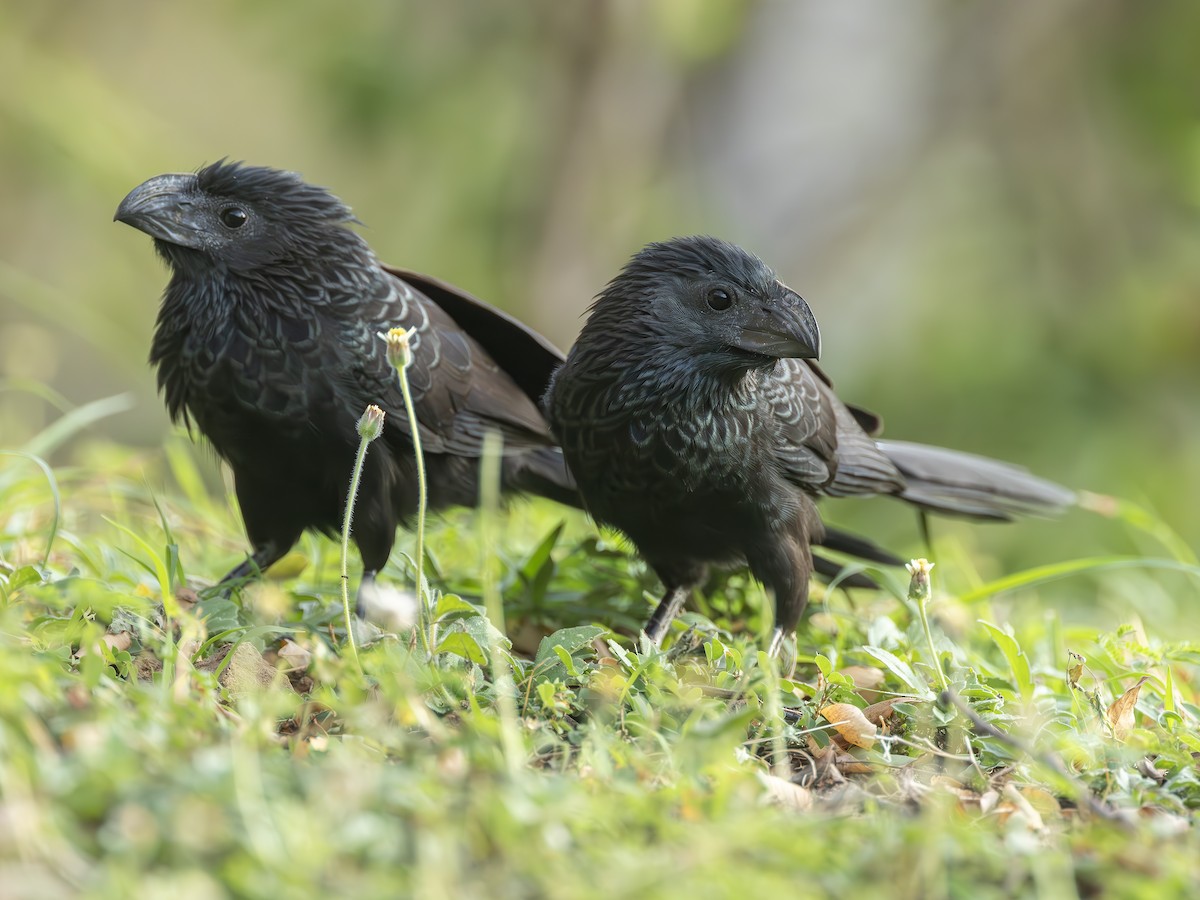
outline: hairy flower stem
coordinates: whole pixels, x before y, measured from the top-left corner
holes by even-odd
[[[415,457],[418,483],[418,505],[415,560],[415,578],[418,601],[418,623],[426,656],[431,659],[436,641],[436,627],[430,607],[431,598],[426,591],[423,573],[425,524],[427,511],[427,481],[417,419],[405,364],[398,372],[411,434]]]
[[[405,406],[414,451],[418,484],[418,506],[415,563],[416,594],[418,601],[418,628],[426,657],[431,660],[436,646],[436,627],[430,606],[432,598],[426,590],[423,573],[425,524],[427,512],[427,480],[417,418],[407,371],[413,360],[411,340],[416,328],[408,329],[394,328],[379,336],[386,344],[387,358],[397,371]]]
[[[349,599],[349,583],[348,564],[350,535],[354,509],[362,471],[369,445],[382,431],[383,411],[375,406],[369,406],[358,421],[357,428],[360,438],[360,442],[352,472],[345,508],[342,530],[341,555],[341,584],[343,607],[348,640],[355,661],[361,672],[361,667],[355,635],[354,622]]]
[[[937,672],[943,692],[949,689],[948,679],[943,671],[934,643],[927,610],[927,605],[931,595],[930,569],[935,565],[922,558],[913,560],[905,566],[911,575],[908,596],[916,605],[929,649],[931,662]]]

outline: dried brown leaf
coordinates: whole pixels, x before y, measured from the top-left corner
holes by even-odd
[[[870,722],[878,726],[882,726],[884,722],[891,718],[894,713],[894,704],[903,698],[892,698],[875,703],[862,710],[864,717]]]
[[[1067,673],[1069,683],[1072,688],[1077,687],[1079,679],[1081,676],[1086,660],[1081,654],[1068,650],[1068,653],[1071,664],[1068,668]]]
[[[110,652],[118,652],[126,650],[132,645],[132,634],[127,631],[116,633],[106,633],[100,637],[105,646],[109,648]],[[73,656],[79,660],[91,653],[100,653],[100,643],[93,643],[89,645],[81,645]]]
[[[804,812],[812,809],[814,802],[813,793],[805,788],[790,781],[771,774],[761,772],[757,775],[765,790],[765,799],[772,804],[797,812]]]
[[[820,710],[821,715],[834,726],[837,732],[851,745],[870,749],[876,739],[878,727],[870,722],[859,708],[847,703],[835,703],[827,706]]]
[[[1149,680],[1148,676],[1143,676],[1107,709],[1106,718],[1117,740],[1124,740],[1130,733],[1135,723],[1135,705],[1142,685]]]
[[[870,774],[875,771],[870,763],[853,756],[848,753],[839,753],[835,758],[835,764],[838,770],[844,775],[857,775]]]
[[[1145,777],[1161,784],[1166,780],[1167,773],[1156,766],[1154,761],[1149,757],[1143,757],[1136,765],[1137,771]]]
[[[286,672],[305,671],[311,663],[312,657],[312,652],[294,641],[285,640],[276,654],[281,663],[280,668]]]
[[[132,643],[132,634],[126,630],[115,634],[107,633],[101,638],[111,651],[118,652],[128,650]]]

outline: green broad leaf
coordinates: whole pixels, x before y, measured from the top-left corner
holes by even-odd
[[[477,645],[481,648],[489,647],[495,645],[507,650],[511,650],[512,644],[510,639],[501,631],[493,626],[486,616],[478,614],[461,619],[457,622],[467,634],[474,638]]]
[[[579,677],[579,672],[575,664],[575,660],[567,650],[561,646],[557,645],[552,648],[566,672],[573,677]]]
[[[606,629],[596,626],[589,625],[566,628],[544,637],[540,643],[535,659],[535,667],[539,665],[558,653],[556,648],[560,648],[569,655],[573,655],[583,649],[588,647],[596,638],[606,633]]]
[[[198,617],[206,623],[209,633],[230,632],[238,629],[241,624],[239,617],[239,607],[231,600],[220,596],[199,601],[196,608]]]
[[[862,649],[894,674],[899,680],[916,693],[923,699],[932,699],[933,693],[925,680],[908,664],[889,651],[877,646],[866,646]]]
[[[538,684],[536,689],[542,706],[546,708],[552,708],[555,704],[555,700],[557,689],[553,683],[547,681]]]
[[[726,647],[717,637],[709,637],[704,644],[704,649],[707,662],[711,665],[723,659],[726,653]]]
[[[1194,753],[1200,753],[1200,739],[1194,735],[1185,732],[1175,735],[1182,743]]]
[[[471,662],[481,666],[487,663],[486,656],[478,640],[472,635],[464,631],[453,631],[446,634],[438,644],[437,652],[457,655]]]
[[[42,575],[35,566],[27,565],[15,569],[7,578],[6,589],[10,594],[30,585],[40,584],[42,580]]]
[[[452,613],[463,613],[474,616],[481,615],[481,610],[456,594],[444,594],[439,598],[434,611],[434,619],[440,619]]]
[[[565,522],[561,522],[549,532],[529,556],[521,568],[521,576],[531,581],[535,581],[537,577],[546,567],[551,558],[552,551],[557,545],[565,527]]]
[[[1014,636],[1003,629],[984,620],[978,620],[988,631],[1008,663],[1013,685],[1024,700],[1032,700],[1034,688],[1029,661]]]
[[[612,639],[608,639],[607,643],[610,653],[628,668],[632,669],[636,664],[629,654],[619,643]]]

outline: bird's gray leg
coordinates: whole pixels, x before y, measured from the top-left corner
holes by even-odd
[[[775,621],[767,652],[772,656],[778,656],[787,639],[793,635],[807,605],[810,574],[814,566],[808,540],[809,529],[801,522],[794,532],[774,542],[767,542],[746,555],[752,573],[771,591],[775,612]]]
[[[772,632],[771,640],[768,646],[768,655],[774,657],[778,657],[788,635],[781,627],[775,627]]]
[[[277,542],[268,542],[258,546],[252,555],[231,570],[219,581],[217,586],[227,598],[235,588],[240,587],[242,583],[259,576],[268,568],[282,557],[286,551]]]
[[[652,614],[643,631],[654,646],[659,646],[670,624],[683,606],[687,598],[689,591],[687,587],[679,586],[668,586],[666,593]]]
[[[372,570],[364,570],[360,582],[356,595],[355,608],[355,615],[361,620],[366,620],[366,615],[367,604],[364,594],[368,594],[375,590],[375,586],[376,571]]]

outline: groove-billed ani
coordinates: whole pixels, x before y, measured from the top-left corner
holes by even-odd
[[[578,340],[552,381],[544,406],[590,514],[626,533],[662,580],[667,592],[645,628],[649,639],[658,642],[709,563],[743,562],[775,594],[776,618],[772,652],[793,631],[805,607],[813,563],[809,545],[823,540],[824,530],[815,502],[821,496],[892,494],[928,510],[985,519],[1007,519],[1018,513],[1058,510],[1074,501],[1073,493],[1009,465],[981,457],[918,444],[874,441],[879,419],[841,402],[814,361],[821,351],[818,327],[809,306],[758,258],[729,243],[705,236],[651,244],[636,255],[598,297]]]
[[[172,419],[195,423],[230,467],[254,556],[225,576],[228,582],[264,569],[288,551],[304,530],[339,531],[357,445],[356,422],[369,403],[385,410],[384,432],[367,456],[352,531],[364,563],[364,588],[389,558],[397,525],[417,510],[417,482],[411,437],[398,379],[379,334],[395,327],[416,329],[412,339],[414,359],[409,371],[428,474],[429,508],[478,503],[478,463],[486,431],[495,430],[503,437],[502,489],[533,492],[578,506],[578,496],[537,404],[562,354],[519,322],[445,283],[381,264],[363,239],[349,227],[356,219],[339,198],[289,172],[221,161],[194,174],[163,174],[137,187],[121,202],[115,218],[149,234],[172,272],[159,312],[150,357]]]

